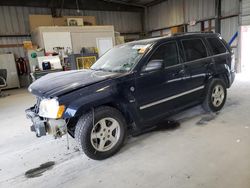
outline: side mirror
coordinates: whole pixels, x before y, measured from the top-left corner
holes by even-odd
[[[163,60],[159,59],[154,60],[149,61],[149,63],[143,68],[142,72],[149,72],[158,70],[162,69],[163,65]]]

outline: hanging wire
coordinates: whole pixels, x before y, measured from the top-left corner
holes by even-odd
[[[77,13],[80,13],[79,7],[79,3],[78,0],[76,0]]]

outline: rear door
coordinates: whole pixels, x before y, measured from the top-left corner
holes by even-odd
[[[221,66],[221,70],[224,70],[224,66],[227,65],[229,66],[230,70],[232,70],[234,69],[234,65],[231,65],[231,55],[224,44],[219,38],[215,37],[208,37],[206,39],[210,48],[211,52],[213,56],[213,60],[215,64],[216,63],[217,66]]]
[[[183,79],[184,73],[183,66],[179,60],[179,53],[178,46],[176,41],[171,41],[163,44],[157,47],[155,51],[150,55],[145,65],[152,60],[163,60],[164,68],[161,70],[153,72],[140,73],[139,77],[136,80],[136,99],[140,116],[142,122],[147,122],[165,115],[170,111],[178,107],[183,104],[178,99],[178,94],[182,93],[185,89],[183,85]]]
[[[210,57],[209,56],[205,43],[202,38],[194,38],[190,39],[183,39],[180,41],[182,46],[184,57],[184,64],[186,72],[185,82],[186,84],[186,89],[188,93],[189,91],[189,95],[187,95],[187,101],[191,102],[200,97],[205,86],[205,82],[208,74],[208,70],[207,68],[212,61],[212,58]]]

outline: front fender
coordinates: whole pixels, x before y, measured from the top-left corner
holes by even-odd
[[[112,86],[104,86],[103,88],[90,92],[83,94],[80,92],[79,91],[77,97],[75,93],[74,96],[71,97],[71,100],[67,106],[67,107],[64,113],[63,118],[70,118],[78,116],[96,106],[97,106],[111,102],[116,96],[116,92]]]

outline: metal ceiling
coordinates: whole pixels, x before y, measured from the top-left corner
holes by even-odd
[[[92,10],[114,11],[133,11],[137,12],[142,11],[145,6],[149,6],[160,3],[161,2],[167,0],[21,0],[23,1],[17,0],[1,0],[0,2],[0,6],[18,6],[39,7],[43,7],[55,9],[59,8],[68,9]]]
[[[130,5],[137,6],[150,6],[161,3],[162,2],[167,0],[103,0],[107,2],[112,2],[117,3]]]

